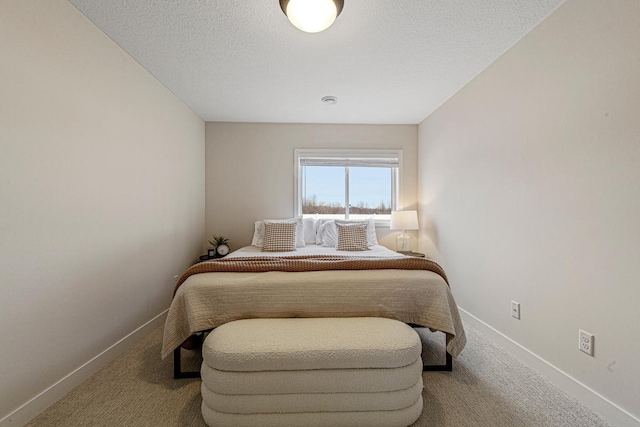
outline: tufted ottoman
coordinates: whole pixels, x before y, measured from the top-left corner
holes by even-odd
[[[381,318],[297,318],[293,319],[252,319],[233,321],[217,328],[205,339],[203,347],[202,382],[202,412],[205,422],[210,426],[310,427],[321,426],[406,427],[418,419],[422,411],[422,367],[420,338],[412,328],[399,321]]]

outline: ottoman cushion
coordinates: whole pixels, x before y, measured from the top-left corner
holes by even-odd
[[[240,414],[226,413],[213,410],[203,403],[202,408],[202,415],[208,426],[223,427],[235,426],[250,427],[325,427],[330,426],[335,427],[339,426],[358,427],[407,427],[414,423],[422,414],[423,402],[421,395],[419,399],[414,405],[404,409],[388,411],[341,412],[287,413],[252,414]]]
[[[355,393],[308,393],[245,395],[239,395],[221,394],[212,392],[204,382],[201,388],[203,403],[211,409],[219,412],[243,414],[315,412],[378,411],[400,410],[411,406],[416,403],[421,396],[423,386],[421,378],[415,384],[407,389],[387,392]]]
[[[395,320],[380,318],[309,318],[307,319],[249,319],[230,322],[217,328],[209,334],[203,347],[204,364],[212,368],[225,371],[272,371],[326,369],[374,368],[396,368],[410,365],[420,358],[421,350],[421,342],[416,332],[410,326]]]
[[[423,367],[422,360],[417,360],[406,367],[382,369],[346,369],[324,370],[282,371],[242,372],[223,371],[211,368],[203,363],[201,370],[202,380],[212,392],[224,394],[273,394],[296,393],[330,393],[379,392],[400,390],[408,388],[416,384],[417,379],[421,378]]]

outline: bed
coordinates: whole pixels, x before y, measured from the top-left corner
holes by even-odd
[[[174,377],[196,376],[183,374],[180,369],[180,345],[196,333],[211,330],[225,323],[240,319],[255,318],[311,317],[383,317],[398,320],[408,324],[443,332],[446,337],[446,365],[427,366],[424,370],[451,370],[453,360],[462,350],[466,342],[464,329],[444,272],[438,264],[430,260],[405,256],[376,244],[369,245],[367,249],[358,252],[341,250],[316,244],[307,244],[292,251],[277,252],[263,252],[262,248],[254,246],[244,247],[221,259],[198,263],[187,270],[178,281],[165,324],[162,351],[162,358],[174,353]]]

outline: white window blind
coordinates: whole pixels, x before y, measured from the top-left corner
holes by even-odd
[[[324,157],[326,158],[318,157],[300,157],[300,166],[336,166],[369,167],[399,167],[399,160],[397,157],[393,158],[346,158]]]

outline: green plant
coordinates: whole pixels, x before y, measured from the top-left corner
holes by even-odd
[[[225,245],[228,244],[228,239],[224,237],[221,235],[213,235],[213,239],[208,242],[214,247],[218,247],[217,246],[225,244]]]

